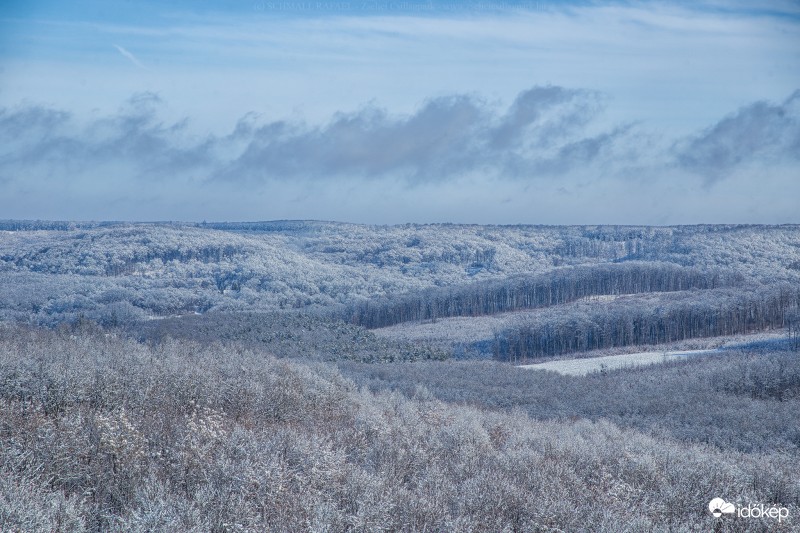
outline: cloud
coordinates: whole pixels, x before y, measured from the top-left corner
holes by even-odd
[[[703,176],[709,184],[722,180],[738,167],[751,163],[764,162],[768,164],[782,162],[797,162],[800,158],[800,89],[780,104],[759,101],[743,107],[733,114],[726,117],[697,136],[682,140],[674,145],[678,165],[685,169]]]
[[[308,123],[298,119],[268,120],[256,112],[247,113],[226,133],[196,135],[187,120],[166,120],[170,105],[154,92],[136,93],[112,114],[82,116],[35,104],[0,110],[0,209],[23,216],[72,218],[159,219],[325,218],[367,222],[440,221],[571,223],[674,223],[751,221],[796,222],[798,184],[795,177],[800,143],[797,125],[799,91],[780,104],[756,102],[689,137],[673,140],[649,133],[642,124],[605,124],[603,96],[589,91],[546,85],[523,91],[507,105],[464,94],[431,98],[409,113],[396,113],[375,105],[336,114],[323,123]],[[708,186],[708,175],[726,182],[725,189]]]
[[[67,112],[34,106],[2,111],[0,122],[8,136],[0,171],[8,174],[12,165],[27,165],[53,176],[61,169],[86,171],[124,163],[140,179],[158,179],[188,173],[207,180],[229,182],[260,182],[302,178],[320,180],[341,178],[400,179],[412,184],[433,181],[448,181],[476,171],[507,179],[545,177],[562,173],[577,164],[591,164],[616,133],[612,131],[589,137],[583,129],[600,111],[594,95],[585,91],[550,86],[533,88],[520,94],[506,110],[472,95],[455,95],[430,99],[410,114],[396,115],[374,105],[352,112],[339,112],[323,125],[309,125],[299,121],[260,121],[256,114],[245,115],[230,134],[194,138],[186,133],[186,120],[168,124],[158,118],[165,103],[154,93],[137,93],[115,114],[94,119],[82,126]]]
[[[326,178],[340,176],[358,176],[372,179],[401,174],[411,181],[438,179],[446,179],[480,164],[480,153],[483,149],[484,129],[491,117],[486,109],[475,99],[463,95],[433,99],[410,116],[393,117],[385,110],[371,106],[352,113],[340,113],[322,127],[306,128],[280,123],[269,124],[257,130],[245,152],[227,169],[225,176],[232,179],[253,177],[272,179],[299,177],[312,178]]]
[[[539,145],[548,145],[551,140],[559,139],[585,124],[594,117],[599,108],[597,103],[598,95],[587,91],[568,89],[561,87],[549,86],[545,87],[535,87],[520,93],[500,123],[491,133],[491,145],[500,149],[517,146],[532,134]],[[539,126],[532,132],[533,125]]]
[[[33,105],[0,110],[0,177],[8,180],[20,175],[58,180],[95,174],[110,169],[137,182],[191,179],[199,183],[266,183],[290,180],[391,179],[413,186],[429,182],[447,182],[470,176],[509,180],[571,179],[573,175],[624,175],[633,171],[652,173],[661,164],[702,178],[707,185],[726,178],[739,168],[756,161],[764,168],[796,162],[800,156],[800,90],[779,104],[756,101],[692,136],[655,144],[640,125],[626,124],[596,127],[603,108],[601,95],[589,91],[544,85],[521,92],[507,108],[474,95],[453,95],[429,99],[411,113],[395,114],[374,104],[351,112],[339,112],[323,124],[308,124],[299,120],[265,120],[255,112],[244,115],[229,134],[190,135],[187,119],[167,123],[162,117],[167,104],[156,93],[136,93],[115,113],[82,122],[66,111]]]
[[[595,95],[586,91],[547,86],[535,87],[520,94],[506,110],[498,109],[475,96],[463,95],[441,97],[429,100],[413,113],[405,116],[394,116],[385,110],[373,106],[349,113],[340,113],[324,126],[305,128],[280,122],[268,124],[252,132],[252,139],[244,153],[230,164],[221,176],[225,179],[327,178],[341,176],[373,179],[401,177],[411,183],[454,179],[466,173],[482,172],[510,179],[551,175],[569,167],[578,149],[582,146],[580,162],[589,164],[600,150],[587,149],[600,141],[586,136],[582,128],[595,117],[599,110]]]
[[[158,118],[158,112],[163,103],[154,93],[136,93],[114,115],[97,118],[84,124],[68,112],[35,105],[0,110],[0,138],[4,142],[0,152],[0,174],[12,174],[24,168],[34,174],[36,170],[47,176],[66,179],[75,171],[91,172],[93,168],[101,168],[111,163],[128,165],[142,176],[155,175],[166,170],[179,170],[182,165],[193,166],[210,162],[195,151],[191,140],[187,145],[182,135],[186,122],[182,121],[165,126]]]
[[[113,47],[117,49],[122,55],[134,64],[137,68],[145,69],[144,65],[130,52],[124,48],[118,45],[114,44]]]

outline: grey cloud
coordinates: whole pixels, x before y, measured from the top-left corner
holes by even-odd
[[[561,172],[575,162],[590,163],[596,151],[584,149],[576,160],[577,148],[597,142],[584,134],[584,125],[595,117],[599,108],[594,93],[551,86],[533,88],[520,94],[507,109],[499,109],[475,96],[459,95],[431,99],[410,115],[398,116],[375,106],[336,115],[324,125],[310,125],[294,121],[263,122],[254,112],[243,117],[229,134],[195,139],[188,135],[186,121],[169,124],[159,118],[164,104],[155,93],[136,94],[116,113],[79,126],[80,121],[66,112],[36,106],[1,112],[0,123],[9,140],[0,160],[0,175],[13,175],[15,168],[24,166],[28,175],[35,171],[52,177],[65,172],[90,174],[95,170],[121,165],[137,178],[158,180],[190,174],[208,181],[231,182],[349,177],[370,179],[399,178],[413,184],[426,181],[444,181],[477,171],[508,178],[529,177]]]
[[[413,180],[444,178],[479,164],[483,132],[489,118],[485,109],[471,98],[460,96],[431,100],[410,117],[394,118],[382,109],[367,108],[355,113],[340,114],[325,126],[305,130],[282,123],[270,124],[257,130],[245,152],[226,169],[225,177],[316,177],[346,175],[378,178],[398,172]]]
[[[478,98],[462,95],[430,100],[411,116],[393,117],[384,110],[372,107],[353,113],[339,114],[325,126],[307,129],[291,128],[281,122],[260,128],[243,154],[229,165],[220,176],[224,179],[345,176],[376,178],[399,175],[412,182],[446,180],[471,171],[486,171],[510,178],[533,175],[546,169],[557,169],[568,165],[541,165],[554,145],[581,142],[581,127],[594,118],[598,109],[593,93],[556,87],[536,87],[520,94],[506,112],[499,112]]]
[[[4,109],[0,110],[0,133],[5,143],[19,136],[20,133],[34,136],[38,135],[42,135],[56,128],[70,118],[70,113],[38,107],[27,107],[14,110]]]
[[[709,184],[722,179],[739,165],[762,160],[774,163],[784,161],[797,161],[800,157],[800,91],[796,91],[782,103],[776,104],[761,101],[746,106],[711,127],[698,136],[678,142],[673,146],[678,164],[683,168],[703,176]]]
[[[10,176],[24,169],[28,175],[38,171],[39,176],[69,179],[70,175],[113,164],[128,165],[141,176],[152,175],[171,170],[184,170],[209,162],[193,146],[185,147],[181,137],[186,125],[185,121],[165,126],[157,116],[162,103],[159,97],[151,93],[140,93],[132,96],[116,114],[91,121],[84,125],[69,113],[40,106],[29,106],[12,110],[0,110],[0,128],[3,144],[0,154],[0,176]]]
[[[537,87],[520,93],[497,127],[491,132],[491,145],[499,149],[517,145],[533,135],[539,144],[547,145],[550,140],[559,138],[586,124],[596,113],[595,94],[586,91],[569,89],[553,86]]]
[[[2,157],[4,161],[13,160],[24,161],[35,148],[53,141],[54,134],[59,128],[71,119],[70,114],[66,112],[39,107],[25,107],[12,110],[5,109],[0,110],[0,134]]]
[[[10,110],[6,109],[0,110],[0,179],[7,183],[12,182],[21,175],[35,172],[38,178],[51,178],[62,170],[73,171],[82,154],[84,143],[78,139],[63,135],[63,130],[68,129],[73,119],[68,112],[33,106]]]
[[[67,112],[34,106],[0,111],[0,180],[48,178],[68,181],[79,175],[89,180],[111,169],[121,169],[120,180],[185,183],[188,178],[195,183],[239,184],[300,179],[324,180],[343,177],[369,180],[400,179],[410,184],[450,181],[471,173],[509,179],[561,178],[574,172],[624,175],[627,167],[647,170],[668,155],[677,166],[718,180],[727,170],[753,158],[797,160],[800,149],[799,125],[800,91],[780,104],[756,103],[742,109],[695,137],[672,144],[671,155],[664,149],[654,155],[630,124],[589,132],[601,109],[599,94],[559,87],[535,87],[520,94],[508,108],[499,108],[475,96],[461,95],[431,99],[410,115],[398,116],[373,105],[353,112],[335,114],[326,124],[310,125],[296,121],[265,121],[255,113],[246,114],[228,134],[192,138],[186,121],[166,122],[162,119],[164,102],[151,92],[134,95],[116,114],[81,122]]]
[[[632,130],[632,125],[625,125],[616,128],[612,131],[585,138],[565,144],[558,151],[557,156],[541,161],[538,165],[538,169],[542,172],[553,174],[562,174],[570,170],[588,165],[594,161],[608,157],[613,157],[614,151],[614,144],[621,140],[632,141],[625,136]]]
[[[92,123],[83,136],[86,145],[87,159],[90,163],[95,161],[102,162],[115,159],[134,163],[142,175],[156,176],[158,172],[190,170],[209,161],[202,151],[197,150],[197,142],[184,140],[184,134],[188,121],[184,120],[171,124],[164,124],[159,118],[159,112],[164,103],[158,95],[151,93],[137,93],[131,97],[116,115],[98,120]]]

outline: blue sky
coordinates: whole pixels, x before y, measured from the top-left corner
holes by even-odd
[[[718,222],[800,223],[800,6],[795,2],[324,2],[209,0],[144,2],[10,0],[0,10],[0,218],[152,220],[253,220],[307,218],[373,223],[438,222],[581,224],[664,224]]]

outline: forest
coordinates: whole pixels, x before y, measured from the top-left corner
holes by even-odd
[[[508,279],[426,290],[418,293],[377,302],[373,301],[359,302],[344,317],[353,323],[370,328],[384,327],[408,321],[433,320],[440,318],[458,316],[478,316],[557,305],[592,296],[682,291],[692,289],[711,289],[723,286],[736,286],[742,284],[744,278],[734,272],[710,272],[654,262],[631,261],[586,267],[559,268],[538,276],[528,277],[519,276]]]
[[[794,517],[800,508],[799,461],[800,367],[796,353],[731,354],[725,359],[696,360],[677,365],[575,379],[546,373],[520,371],[501,363],[343,363],[343,367],[284,359],[240,347],[170,340],[148,345],[83,326],[50,331],[5,326],[0,332],[0,457],[2,461],[0,523],[8,531],[379,531],[543,531],[660,531],[711,530],[717,523],[705,506],[719,492],[736,501],[782,503]],[[727,524],[723,531],[791,531],[793,521],[779,526],[764,519]]]
[[[500,360],[517,360],[530,357],[551,356],[613,347],[637,345],[656,345],[689,339],[748,333],[787,328],[791,319],[787,315],[795,310],[800,302],[800,288],[788,284],[774,286],[764,291],[731,290],[727,289],[715,291],[711,294],[677,294],[669,297],[617,299],[602,309],[581,306],[568,312],[554,313],[539,317],[498,333],[493,344],[493,354]]]
[[[153,223],[0,221],[0,531],[458,531],[601,531],[795,531],[800,516],[800,226],[481,226],[452,224],[377,226],[308,221],[233,223]],[[573,375],[535,369],[537,362],[638,352],[665,353],[659,363]],[[762,504],[786,508],[787,519],[713,517],[707,503],[718,496],[737,505]],[[703,350],[680,358],[666,358],[668,352]]]

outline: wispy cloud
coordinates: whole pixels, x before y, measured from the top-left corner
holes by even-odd
[[[800,89],[780,103],[760,101],[743,107],[697,135],[677,142],[674,148],[678,163],[682,167],[703,176],[710,183],[723,179],[737,167],[749,163],[760,162],[767,167],[782,162],[800,162]]]
[[[135,94],[118,112],[81,125],[68,112],[36,105],[0,110],[0,130],[4,146],[0,160],[0,175],[9,180],[23,168],[56,179],[71,172],[87,173],[122,164],[136,180],[166,180],[188,175],[205,182],[262,183],[288,180],[387,179],[404,181],[410,185],[455,180],[469,174],[507,180],[569,179],[573,173],[588,174],[594,171],[623,176],[632,169],[652,168],[663,163],[696,174],[709,183],[720,180],[738,167],[758,160],[766,166],[797,160],[800,153],[800,91],[780,103],[754,102],[693,136],[664,142],[661,151],[642,127],[624,123],[598,130],[595,121],[603,112],[602,98],[594,92],[546,85],[524,91],[506,108],[472,95],[456,95],[431,98],[412,113],[401,114],[373,105],[354,111],[336,113],[329,121],[315,125],[296,120],[262,121],[255,112],[244,116],[230,133],[199,137],[188,134],[186,120],[170,123],[160,118],[166,103],[153,93]]]
[[[120,54],[121,54],[137,67],[142,69],[146,68],[133,54],[124,48],[114,43],[113,47],[118,50]]]

